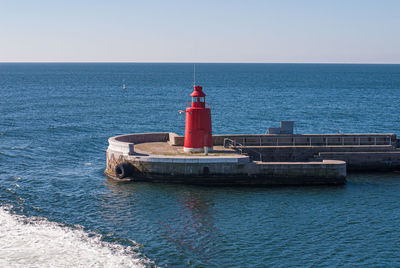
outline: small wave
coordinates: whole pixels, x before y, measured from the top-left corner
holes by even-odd
[[[13,189],[9,188],[7,188],[7,191],[12,194],[16,194],[16,193]]]
[[[26,217],[9,213],[10,207],[0,207],[0,267],[143,267],[154,264],[150,261],[142,257],[135,251],[137,247],[125,247],[117,244],[101,241],[101,235],[97,234],[88,233],[82,230],[82,227],[73,228],[57,223],[48,221],[47,219],[35,217]]]
[[[13,150],[23,150],[27,147],[19,146],[14,146],[10,148]]]
[[[89,166],[93,164],[89,162],[87,162],[83,164],[86,166]]]
[[[7,181],[15,182],[18,181],[19,181],[23,178],[19,176],[11,176],[7,178]]]

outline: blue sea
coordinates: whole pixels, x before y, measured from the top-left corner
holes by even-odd
[[[334,187],[206,187],[170,184],[131,183],[117,183],[104,177],[107,138],[120,134],[150,132],[169,132],[184,133],[184,117],[177,112],[184,108],[193,89],[193,64],[103,63],[0,63],[0,267],[133,267],[137,266],[190,267],[400,267],[400,173],[349,173],[347,185]],[[281,120],[295,120],[295,133],[400,133],[400,65],[306,64],[196,64],[196,80],[203,88],[211,105],[214,134],[265,134],[267,127],[278,126]],[[128,88],[122,91],[123,80]]]

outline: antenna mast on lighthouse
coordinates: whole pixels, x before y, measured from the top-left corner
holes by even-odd
[[[193,77],[194,75],[193,80],[193,86],[195,86],[196,82],[196,72],[195,63],[194,65],[193,68],[194,66],[194,70]]]

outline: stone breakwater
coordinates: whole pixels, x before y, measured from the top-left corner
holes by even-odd
[[[106,152],[107,166],[105,173],[111,178],[123,181],[171,182],[210,185],[307,185],[330,184],[344,184],[346,175],[346,163],[340,160],[322,159],[317,159],[310,161],[266,161],[256,158],[243,150],[246,145],[232,139],[235,136],[213,136],[214,150],[207,155],[199,153],[185,153],[182,146],[183,137],[179,136],[174,133],[145,133],[141,134],[132,134],[113,137],[109,139],[109,146]],[[258,151],[253,148],[247,148],[249,152],[259,155]],[[265,146],[261,140],[261,146]]]

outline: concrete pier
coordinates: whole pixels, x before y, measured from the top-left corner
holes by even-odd
[[[381,134],[302,134],[260,135],[217,135],[213,136],[213,141],[215,145],[222,145],[248,155],[253,160],[268,162],[284,162],[334,160],[341,160],[347,162],[347,170],[352,171],[387,171],[400,170],[400,142],[395,134],[387,133]],[[170,143],[179,147],[183,140],[181,136],[177,136],[171,135]]]
[[[345,161],[347,164],[347,169],[350,171],[400,171],[400,150],[394,150],[392,151],[374,151],[364,152],[366,151],[358,152],[323,152],[319,153],[318,158],[321,159],[339,159]]]
[[[328,184],[345,184],[346,170],[346,165],[344,161],[327,159],[321,160],[291,162],[287,161],[278,161],[274,162],[258,161],[234,147],[226,146],[222,143],[214,143],[214,150],[206,155],[199,153],[188,153],[184,152],[183,146],[178,144],[181,137],[173,133],[146,133],[142,134],[133,134],[113,137],[109,139],[109,146],[107,150],[107,167],[105,173],[112,178],[125,181],[130,180],[137,181],[170,182],[210,185],[305,185]],[[213,140],[220,138],[213,136]]]

